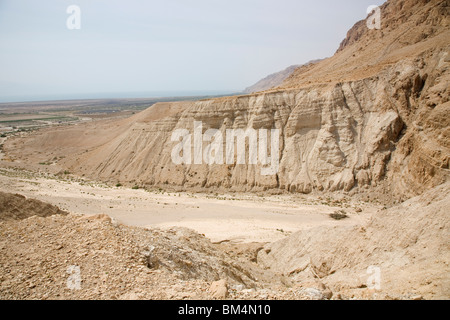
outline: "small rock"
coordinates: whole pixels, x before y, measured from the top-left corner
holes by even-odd
[[[245,286],[244,288],[244,285],[240,284],[241,285],[235,285],[234,289],[237,291],[241,291],[244,290]]]
[[[334,296],[334,300],[344,300],[344,296],[343,298],[342,294],[338,293],[338,294]]]
[[[84,220],[94,220],[103,221],[111,223],[112,220],[108,215],[104,214],[95,214],[97,215],[85,216],[84,216],[79,219]]]
[[[245,293],[251,293],[255,292],[255,289],[251,288],[249,289],[243,289],[242,292]]]
[[[213,297],[217,299],[225,299],[228,295],[228,290],[227,281],[223,279],[212,283],[209,290]]]
[[[423,300],[423,297],[421,295],[418,295],[411,297],[411,300],[418,301],[419,300]]]
[[[325,299],[330,300],[332,298],[333,294],[331,290],[327,288],[328,289],[326,289],[322,292],[324,300]]]
[[[322,300],[324,297],[321,291],[317,289],[313,288],[307,288],[303,290],[304,294],[305,294],[312,299],[317,300]]]

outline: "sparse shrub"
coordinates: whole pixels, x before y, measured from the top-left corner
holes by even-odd
[[[340,220],[343,219],[348,218],[348,217],[347,213],[343,210],[338,210],[340,211],[335,211],[335,212],[329,215],[332,218],[336,220]]]
[[[117,187],[121,187],[123,185],[121,183],[117,183],[116,186]]]

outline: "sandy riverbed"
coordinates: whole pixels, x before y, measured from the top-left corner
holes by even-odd
[[[123,187],[112,187],[91,183],[83,183],[37,177],[12,177],[0,174],[0,191],[18,193],[50,203],[70,212],[90,215],[102,213],[107,214],[119,222],[132,226],[165,227],[180,226],[190,228],[206,236],[214,242],[226,241],[241,242],[271,242],[281,239],[293,232],[321,225],[351,225],[364,223],[378,208],[369,204],[343,202],[338,204],[312,196],[284,195],[261,196],[244,194],[232,194],[224,195],[180,193],[163,193],[156,191],[135,190]],[[342,209],[350,215],[348,219],[337,221],[330,218],[329,214]],[[357,207],[363,209],[361,213],[354,211]]]

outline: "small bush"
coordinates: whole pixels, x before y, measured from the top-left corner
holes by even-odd
[[[136,190],[140,188],[140,187],[136,185],[131,188],[134,190]]]
[[[121,183],[117,183],[116,186],[117,187],[121,187],[123,185]]]
[[[343,210],[338,210],[340,211],[335,211],[335,212],[329,215],[332,218],[336,220],[340,220],[343,219],[348,218],[348,217],[347,213]]]

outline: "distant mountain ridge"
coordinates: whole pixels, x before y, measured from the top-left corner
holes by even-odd
[[[312,60],[302,65],[292,65],[285,69],[281,71],[271,74],[249,87],[244,90],[245,93],[252,93],[267,90],[278,86],[282,84],[296,69],[300,67],[305,66],[316,63],[323,59],[315,59],[317,60]]]

